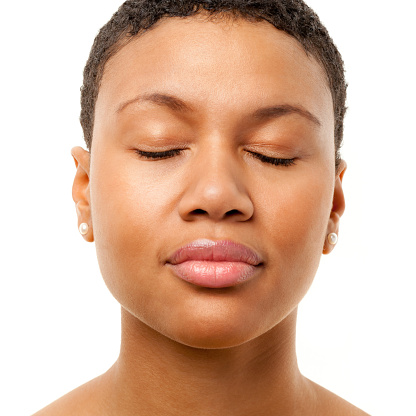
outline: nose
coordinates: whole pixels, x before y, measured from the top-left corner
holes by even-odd
[[[212,149],[211,151],[202,153],[201,157],[195,159],[192,165],[192,170],[185,185],[185,190],[179,203],[179,215],[186,221],[194,221],[200,219],[209,219],[216,222],[225,220],[234,221],[247,221],[253,216],[254,210],[253,203],[247,191],[247,184],[244,179],[245,175],[237,160],[224,150]]]

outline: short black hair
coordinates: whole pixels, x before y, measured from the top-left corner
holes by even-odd
[[[343,125],[346,108],[345,104],[347,85],[345,80],[343,60],[337,48],[316,13],[301,0],[204,0],[200,1],[184,0],[130,0],[123,3],[107,24],[103,26],[96,37],[84,70],[83,86],[81,88],[81,112],[80,119],[87,148],[91,150],[94,122],[95,106],[105,66],[108,60],[132,38],[149,29],[162,18],[171,17],[189,17],[201,12],[206,12],[211,16],[242,18],[251,21],[259,21],[264,20],[293,37],[302,45],[307,54],[311,55],[321,64],[325,71],[332,96],[335,122],[334,131],[336,169],[341,159],[340,153],[343,137]]]

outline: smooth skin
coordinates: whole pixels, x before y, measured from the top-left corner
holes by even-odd
[[[219,19],[208,21],[204,13],[187,19],[165,18],[151,30],[128,43],[107,63],[97,102],[91,154],[77,146],[72,152],[77,168],[73,189],[79,223],[89,223],[88,241],[95,241],[101,272],[110,291],[122,306],[122,344],[119,358],[109,371],[38,412],[37,416],[56,415],[182,415],[258,415],[365,415],[365,413],[304,377],[298,369],[295,350],[296,308],[312,283],[322,254],[334,249],[325,241],[328,233],[339,231],[339,221],[345,207],[341,181],[347,165],[343,160],[335,171],[333,103],[323,68],[295,40],[266,22]],[[165,264],[170,255],[179,248],[199,238],[234,241],[251,247],[265,260],[255,278],[232,288],[210,289],[196,286],[177,278]],[[164,152],[177,149],[170,157],[147,159],[142,152]],[[258,155],[294,161],[275,164],[260,159]]]

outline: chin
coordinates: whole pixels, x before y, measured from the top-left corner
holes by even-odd
[[[225,349],[239,346],[247,342],[256,337],[257,336],[248,336],[248,334],[238,334],[234,333],[217,331],[215,334],[197,333],[183,333],[171,339],[177,342],[192,348],[213,350],[218,349]]]
[[[227,314],[221,314],[217,313],[210,316],[192,315],[177,321],[181,326],[175,325],[169,328],[165,328],[164,335],[167,336],[177,342],[190,347],[202,349],[220,349],[236,347],[245,343],[257,337],[267,330],[262,331],[258,320],[255,324],[250,323],[244,316],[236,318]]]

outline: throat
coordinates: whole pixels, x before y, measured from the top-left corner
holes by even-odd
[[[307,388],[304,377],[299,373],[295,351],[295,328],[290,329],[296,322],[296,316],[286,318],[287,322],[283,322],[263,335],[236,347],[221,349],[199,349],[182,344],[166,337],[123,311],[122,340],[120,355],[116,363],[106,374],[107,384],[111,385],[111,393],[109,397],[109,407],[119,415],[139,414],[200,415],[259,414],[270,414],[271,410],[289,415],[305,400]]]

